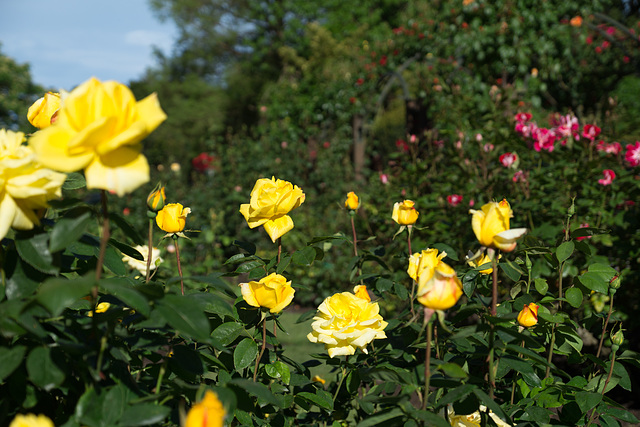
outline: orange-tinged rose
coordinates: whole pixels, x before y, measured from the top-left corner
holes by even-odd
[[[291,285],[291,281],[287,281],[285,277],[275,273],[273,273],[259,280],[241,284],[241,292],[244,299],[250,306],[267,309],[272,313],[278,313],[288,306],[292,302],[295,292]]]
[[[401,203],[395,203],[393,208],[392,219],[396,222],[401,225],[411,225],[415,223],[418,219],[419,213],[415,208],[415,202],[409,200],[405,200]]]
[[[364,285],[356,285],[354,288],[354,295],[358,297],[367,300],[367,301],[371,301],[371,299],[366,286]]]
[[[446,252],[438,253],[438,249],[426,249],[420,253],[416,253],[411,256],[409,260],[409,267],[407,271],[410,277],[418,283],[417,299],[423,305],[428,308],[436,310],[444,310],[453,307],[462,295],[462,285],[456,274],[455,270],[441,260],[446,256]]]
[[[157,213],[156,222],[160,229],[168,233],[176,233],[181,232],[185,229],[187,215],[191,213],[191,208],[185,207],[178,203],[174,203],[167,205]]]
[[[570,25],[574,27],[579,27],[581,26],[583,22],[583,18],[580,16],[574,16],[570,21]]]
[[[224,420],[226,412],[222,404],[215,393],[210,390],[207,390],[203,399],[192,407],[188,412],[185,423],[185,427],[222,427],[224,424]]]
[[[369,352],[365,347],[375,339],[387,338],[384,329],[387,324],[379,313],[379,304],[368,301],[349,292],[341,292],[326,298],[320,305],[311,325],[313,331],[306,336],[312,343],[324,343],[330,357],[355,354],[357,347],[365,353]]]
[[[514,216],[509,204],[505,198],[500,202],[490,202],[482,206],[481,210],[470,210],[469,213],[472,214],[472,227],[475,235],[482,246],[498,249],[507,252],[513,251],[516,246],[516,240],[521,237],[526,233],[527,229],[523,228],[510,229],[510,218]]]
[[[43,129],[50,126],[57,117],[57,113],[60,108],[61,102],[60,94],[49,92],[39,99],[28,109],[27,118],[32,125],[40,129]]]
[[[347,196],[347,198],[345,202],[345,207],[350,210],[356,210],[358,209],[360,205],[359,198],[354,192],[349,192]]]
[[[46,167],[63,172],[84,171],[88,189],[96,188],[114,192],[121,196],[131,192],[149,180],[149,168],[147,160],[141,152],[142,148],[141,141],[166,119],[155,94],[138,101],[126,86],[113,81],[102,82],[93,78],[75,88],[64,97],[55,122],[50,126],[35,133],[29,142],[38,156],[40,162]]]
[[[538,321],[538,310],[539,306],[534,303],[529,304],[524,306],[523,310],[519,312],[518,317],[517,315],[517,320],[520,325],[524,327],[530,327],[536,325]]]
[[[251,193],[251,199],[249,204],[242,204],[240,208],[240,212],[245,218],[250,228],[255,228],[262,225],[272,240],[274,242],[293,228],[294,224],[288,213],[301,205],[305,200],[305,195],[301,189],[287,181],[276,179],[273,176],[270,180],[265,178],[257,180]]]

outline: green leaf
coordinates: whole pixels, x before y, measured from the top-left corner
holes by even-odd
[[[464,384],[453,389],[447,392],[438,402],[438,407],[442,407],[448,404],[463,400],[467,396],[472,393],[477,386],[470,384]]]
[[[292,261],[296,264],[304,266],[308,266],[312,264],[316,257],[316,251],[312,246],[308,246],[301,251],[296,251],[292,257]]]
[[[233,357],[234,361],[234,365],[236,370],[240,370],[246,368],[252,364],[256,358],[259,352],[257,343],[250,338],[245,338],[238,344],[234,351]]]
[[[517,282],[524,273],[517,264],[511,261],[503,261],[498,264],[499,266],[504,272],[512,281]]]
[[[144,245],[148,244],[148,239],[144,238],[138,231],[138,229],[130,224],[120,213],[110,212],[110,218],[118,228],[120,228],[124,236],[131,240],[134,244],[139,245]]]
[[[576,392],[575,399],[580,408],[582,413],[586,413],[592,409],[599,404],[602,399],[602,395],[600,393],[581,391],[583,392]]]
[[[59,219],[54,226],[51,232],[49,243],[49,248],[50,252],[56,252],[65,248],[80,238],[92,220],[90,212],[85,211],[77,217],[64,217]]]
[[[364,427],[377,426],[385,422],[404,415],[403,411],[398,408],[395,408],[387,412],[379,413],[371,417],[369,417],[357,424],[357,427]]]
[[[62,186],[62,190],[74,190],[86,187],[86,180],[82,174],[76,172],[68,173],[66,179]]]
[[[306,312],[299,316],[295,323],[297,324],[306,322],[307,320],[311,319],[316,315],[317,311],[313,310],[310,310]]]
[[[139,292],[135,288],[126,278],[111,278],[107,279],[102,279],[99,283],[100,287],[109,293],[117,297],[130,307],[146,317],[150,316],[150,308],[148,300]]]
[[[144,261],[143,255],[139,251],[132,247],[124,243],[118,241],[112,238],[109,239],[109,244],[118,249],[123,254],[127,255],[137,260]]]
[[[26,347],[21,345],[10,348],[0,347],[0,359],[3,363],[0,363],[0,382],[1,382],[10,375],[11,375],[16,368],[22,363],[24,356],[26,352]]]
[[[284,384],[289,384],[290,380],[290,371],[287,365],[280,361],[277,361],[270,364],[265,365],[265,371],[270,377],[275,378],[280,378]]]
[[[114,426],[121,417],[126,407],[127,395],[127,388],[121,384],[117,384],[109,389],[105,395],[102,404],[102,424],[106,426]]]
[[[528,417],[530,421],[534,421],[537,425],[541,425],[549,423],[551,412],[544,408],[536,406],[528,406],[525,411],[530,416]]]
[[[454,363],[446,363],[439,365],[437,369],[441,371],[446,375],[452,378],[467,378],[468,374],[458,365]]]
[[[37,234],[33,232],[21,232],[16,234],[15,245],[20,257],[26,262],[39,271],[46,274],[54,275],[58,274],[59,268],[53,264],[53,257],[49,249],[48,240],[49,236],[45,233]]]
[[[90,294],[95,281],[91,276],[84,277],[72,280],[68,280],[63,278],[53,278],[46,281],[39,290],[36,298],[39,303],[43,306],[54,316],[58,316],[63,310],[71,305],[81,298]]]
[[[220,342],[222,345],[227,346],[231,344],[244,330],[243,326],[241,324],[234,322],[228,322],[222,324],[215,329],[212,334],[212,337]]]
[[[572,241],[566,241],[568,242],[563,242],[556,250],[556,259],[557,257],[559,263],[563,262],[571,256],[574,250],[575,246],[574,242]]]
[[[256,247],[254,243],[249,242],[234,240],[233,245],[245,250],[250,255],[255,255],[256,251]]]
[[[544,296],[547,292],[549,287],[547,282],[546,279],[540,278],[536,278],[535,281],[535,287],[537,292]]]
[[[132,426],[139,426],[157,424],[164,420],[170,414],[170,408],[166,406],[159,406],[155,404],[147,403],[142,403],[137,405],[126,408],[121,417],[119,425],[125,427]]]
[[[610,406],[604,410],[604,413],[608,414],[622,421],[635,424],[640,422],[633,414],[622,408],[618,408]]]
[[[578,280],[587,288],[592,291],[598,292],[604,294],[608,294],[609,280],[603,279],[603,277],[597,273],[587,272],[578,277]]]
[[[207,317],[200,308],[200,303],[197,299],[198,295],[181,296],[175,295],[166,295],[164,299],[160,300],[156,308],[170,325],[177,330],[199,341],[208,341],[210,333],[210,325]]]
[[[288,255],[284,255],[281,259],[277,266],[276,271],[277,274],[283,274],[283,273],[289,265],[292,259],[292,256]]]
[[[577,308],[581,306],[583,301],[583,295],[582,291],[578,288],[577,287],[573,287],[566,290],[565,297],[566,299],[572,307]]]
[[[437,249],[441,252],[446,252],[448,258],[449,258],[454,261],[458,261],[459,259],[457,254],[455,250],[450,246],[444,243],[436,243],[432,245],[432,247]]]
[[[119,276],[125,276],[127,273],[127,269],[122,259],[122,255],[112,246],[107,245],[104,258],[104,266],[108,268],[111,272]],[[99,258],[100,251],[99,247],[94,247],[94,255]]]
[[[37,270],[18,256],[17,252],[13,250],[6,252],[2,267],[6,278],[4,291],[7,299],[11,300],[18,299],[32,295],[38,287],[48,276]],[[0,289],[0,299],[2,294]]]
[[[255,261],[250,261],[240,265],[235,271],[237,273],[247,273],[257,268],[261,268],[265,266],[264,262],[263,261],[253,260]]]
[[[318,389],[315,394],[310,392],[299,392],[296,396],[307,400],[321,408],[330,411],[332,411],[334,407],[333,402],[333,398],[330,393],[323,390]]]
[[[49,391],[61,385],[65,378],[65,373],[52,361],[49,347],[35,347],[29,354],[26,361],[26,366],[29,378],[35,385],[47,391]]]
[[[234,385],[243,389],[250,394],[258,398],[258,404],[269,403],[275,406],[280,407],[282,402],[263,384],[258,382],[254,382],[250,380],[236,378],[228,382],[227,385]]]

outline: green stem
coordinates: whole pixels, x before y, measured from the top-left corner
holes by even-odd
[[[98,377],[99,379],[101,376],[101,367],[103,359],[104,352],[107,346],[107,335],[105,334],[101,339],[99,352],[97,361],[96,365],[96,369]]]
[[[180,278],[181,290],[182,295],[184,296],[184,290],[183,275],[181,267],[181,265],[179,247],[179,243],[177,235],[174,234],[174,238],[176,253],[177,262],[178,270]]]
[[[547,360],[548,366],[547,366],[545,375],[545,379],[549,377],[550,373],[552,357],[553,357],[553,351],[555,344],[555,334],[556,324],[554,323],[552,328],[551,335],[551,339]]]
[[[492,264],[492,276],[493,280],[492,291],[491,314],[494,318],[497,314],[497,307],[498,285],[497,261],[498,255],[497,250],[491,258]]]
[[[259,363],[264,353],[266,346],[266,316],[264,316],[262,320],[263,327],[262,330],[262,343],[261,350],[256,360],[254,371],[253,381],[255,382],[257,381],[257,377],[259,365]]]
[[[279,264],[281,260],[281,255],[282,249],[281,238],[278,238],[276,243],[277,245],[277,263]]]
[[[109,220],[108,210],[107,203],[107,192],[104,190],[102,190],[101,194],[102,216],[103,214],[102,223],[102,233],[100,245],[100,250],[99,255],[97,260],[95,276],[96,282],[100,280],[102,272],[104,260],[106,252],[107,243],[110,237]],[[97,284],[94,290],[94,299],[98,300],[97,299]]]
[[[159,394],[164,375],[166,371],[166,361],[163,361],[163,362],[160,368],[157,380],[155,389],[154,394]]]
[[[353,214],[352,216],[351,214],[350,219],[352,230],[353,242],[354,256],[358,256],[357,243],[357,236],[354,221]]]
[[[424,366],[425,372],[425,386],[422,405],[422,410],[426,410],[427,403],[429,395],[430,381],[430,374],[431,352],[432,328],[433,327],[432,323],[428,320],[427,327],[426,345],[425,356],[425,362]],[[425,308],[425,316],[427,315]]]
[[[610,366],[607,378],[606,379],[604,386],[602,390],[601,394],[603,397],[605,393],[608,385],[612,376],[612,374],[615,362],[616,356],[616,351],[612,351],[611,363]],[[591,415],[587,424],[586,427],[590,426],[594,420],[596,415],[596,409],[595,407],[592,411]]]
[[[150,267],[152,258],[153,244],[152,235],[153,237],[153,220],[149,219],[148,242],[148,253],[146,269],[146,277],[145,282],[148,283],[150,279]]]
[[[346,358],[344,364],[341,363],[341,367],[342,373],[341,377],[333,397],[333,401],[335,405],[335,403],[339,392],[346,376]]]
[[[600,339],[596,356],[596,358],[599,358],[602,349],[603,343],[605,337],[608,324],[612,313],[613,305],[613,294],[611,294],[608,314],[604,322],[602,334]]]

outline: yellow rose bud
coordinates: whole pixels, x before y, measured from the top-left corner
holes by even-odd
[[[520,311],[517,317],[517,320],[520,325],[524,327],[530,327],[536,325],[538,321],[538,310],[539,306],[534,303],[529,304],[524,306],[522,311]]]
[[[28,110],[27,118],[32,125],[40,129],[43,129],[50,126],[57,118],[57,113],[60,108],[61,102],[60,93],[47,92],[45,96],[37,100]]]
[[[250,228],[255,228],[262,225],[274,243],[279,238],[295,227],[293,221],[287,214],[301,205],[305,200],[305,195],[301,189],[287,181],[273,178],[270,179],[263,178],[257,181],[251,193],[251,200],[249,204],[242,204],[240,208],[240,212],[245,218]]]
[[[395,203],[393,208],[392,219],[396,222],[401,225],[410,225],[414,224],[417,220],[419,213],[414,206],[416,203],[410,200],[405,200],[401,203]]]
[[[21,230],[29,230],[40,224],[41,210],[48,206],[47,201],[61,197],[61,187],[66,179],[66,175],[43,168],[30,147],[22,144],[24,137],[24,133],[0,129],[0,241],[6,236],[10,228]]]
[[[192,407],[188,412],[185,423],[185,427],[222,427],[224,424],[224,420],[226,412],[222,404],[215,393],[210,390],[207,390],[203,399]]]
[[[491,264],[492,262],[490,258],[487,254],[483,254],[483,255],[476,259],[472,260],[467,260],[467,263],[472,267],[476,268],[486,264]],[[493,268],[489,266],[489,268],[482,270],[479,271],[479,273],[487,275],[491,274],[493,272]],[[500,254],[498,258],[502,257]]]
[[[426,249],[421,252],[411,255],[407,272],[411,278],[415,280],[418,284],[417,298],[420,303],[426,307],[435,310],[444,310],[454,306],[462,295],[462,285],[456,274],[455,270],[441,260],[446,256],[446,252],[438,253],[438,249]]]
[[[326,382],[327,381],[318,375],[315,375],[312,379],[313,382],[318,382],[322,384],[323,386]]]
[[[368,301],[372,301],[365,285],[358,285],[354,287],[354,295],[358,297],[364,299]]]
[[[372,303],[349,292],[342,292],[328,297],[319,305],[317,313],[311,326],[313,331],[306,336],[312,343],[324,343],[330,357],[355,354],[357,348],[361,349],[364,353],[368,353],[366,346],[375,339],[387,338],[384,329],[388,325],[379,313],[379,307],[377,303]]]
[[[41,415],[28,414],[24,415],[18,414],[12,421],[8,427],[55,427],[51,419],[44,415],[40,414]]]
[[[183,231],[185,227],[187,215],[191,213],[191,209],[187,207],[185,208],[179,203],[164,205],[163,209],[158,212],[156,218],[156,222],[160,229],[168,233],[177,233]]]
[[[469,213],[472,214],[472,227],[475,235],[482,246],[498,249],[507,252],[513,251],[516,246],[516,240],[521,237],[526,233],[527,229],[523,228],[510,229],[509,223],[513,213],[507,200],[504,199],[500,202],[490,202],[482,206],[481,210],[470,210]]]
[[[273,273],[257,281],[241,284],[241,292],[244,299],[250,306],[267,309],[272,313],[279,313],[292,302],[295,292],[291,285],[291,281],[287,281],[285,277],[275,273]]]
[[[141,141],[166,119],[154,93],[140,101],[136,101],[133,94],[125,85],[112,81],[102,82],[93,78],[73,89],[66,97],[58,113],[56,121],[50,126],[34,134],[30,142],[41,163],[46,167],[63,172],[84,171],[88,189],[96,188],[114,192],[121,196],[131,192],[149,180],[149,166],[146,158],[141,152],[142,148]]]
[[[347,196],[347,198],[345,202],[345,207],[350,210],[356,210],[358,209],[360,205],[359,198],[354,192],[349,192]]]
[[[165,187],[158,183],[152,192],[148,195],[147,202],[148,209],[153,212],[156,212],[160,210],[164,207],[166,198],[165,191]]]

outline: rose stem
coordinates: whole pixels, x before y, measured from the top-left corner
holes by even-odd
[[[426,350],[425,353],[425,363],[424,367],[425,373],[425,387],[422,405],[422,410],[426,410],[427,403],[429,394],[430,380],[430,369],[431,351],[432,329],[432,323],[429,321],[433,313],[431,310],[425,307],[424,310],[425,321],[427,322]]]
[[[265,350],[266,344],[266,316],[264,316],[262,320],[263,327],[262,330],[262,343],[261,350],[256,360],[254,372],[253,381],[256,382],[257,378],[259,363],[262,357]]]
[[[183,276],[181,268],[180,256],[178,238],[174,233],[174,237],[175,245],[177,262],[178,270],[180,278],[181,287],[181,291],[182,295],[184,295],[184,291]]]
[[[412,317],[412,320],[415,316],[414,303],[416,281],[412,279],[412,286],[410,298],[410,305]],[[408,246],[409,257],[411,257],[412,253],[411,237],[412,225],[408,225],[407,227],[408,231],[408,236],[407,240]]]
[[[146,269],[146,278],[145,282],[148,283],[150,279],[150,266],[152,257],[153,243],[152,237],[153,233],[153,220],[149,218],[148,247],[148,253]]]

